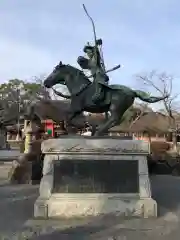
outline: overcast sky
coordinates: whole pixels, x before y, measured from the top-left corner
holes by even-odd
[[[118,64],[124,64],[123,68],[114,72],[110,75],[112,83],[116,83],[127,84],[133,86],[133,75],[142,71],[148,71],[154,69],[167,72],[179,76],[180,56],[180,4],[179,0],[122,0],[100,1],[60,0],[0,0],[0,81],[3,82],[11,78],[30,79],[34,76],[38,76],[50,73],[55,65],[61,60],[65,63],[76,65],[76,60],[78,56],[83,54],[82,48],[87,41],[93,41],[92,25],[82,9],[82,3],[85,3],[88,10],[95,22],[96,26],[97,35],[103,39],[103,46],[105,62],[108,69]]]

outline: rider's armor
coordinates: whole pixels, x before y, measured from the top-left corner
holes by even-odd
[[[86,54],[88,50],[89,51],[91,52],[91,55],[88,55],[88,58],[82,56],[78,57],[77,61],[81,68],[90,70],[91,74],[93,78],[93,82],[95,83],[95,93],[92,98],[93,102],[95,102],[95,103],[103,99],[104,98],[104,94],[102,90],[102,85],[107,85],[109,80],[109,79],[104,70],[101,64],[100,54],[98,48],[87,45],[87,46],[84,47],[84,51]],[[96,52],[96,57],[95,54],[95,50]],[[97,61],[96,59],[97,56]]]

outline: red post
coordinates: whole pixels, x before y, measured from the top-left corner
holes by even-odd
[[[46,121],[45,119],[45,130],[46,132],[51,131],[51,137],[54,137],[54,123],[51,119],[47,119]]]

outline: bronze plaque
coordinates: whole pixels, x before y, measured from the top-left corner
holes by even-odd
[[[65,160],[54,161],[54,183],[53,192],[56,193],[138,193],[139,191],[138,165],[138,160]]]

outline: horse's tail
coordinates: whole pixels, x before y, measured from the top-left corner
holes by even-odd
[[[143,91],[139,90],[135,90],[134,93],[135,93],[135,97],[139,98],[140,99],[145,102],[150,103],[155,103],[163,100],[169,97],[168,95],[161,97],[157,97],[151,96],[147,93]]]

